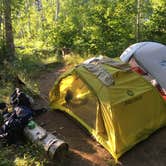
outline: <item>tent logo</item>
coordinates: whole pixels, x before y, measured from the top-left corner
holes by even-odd
[[[127,90],[127,94],[130,96],[133,96],[134,94],[135,93],[131,90]]]

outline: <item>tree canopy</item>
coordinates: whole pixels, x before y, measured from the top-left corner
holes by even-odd
[[[81,54],[102,54],[113,57],[118,56],[127,47],[131,44],[141,41],[157,41],[166,44],[166,2],[163,0],[149,0],[145,1],[141,0],[15,0],[17,1],[8,0],[2,2],[7,2],[11,7],[11,12],[12,30],[9,37],[5,36],[5,32],[9,31],[5,25],[5,19],[11,19],[5,17],[8,8],[4,7],[6,3],[2,3],[0,7],[1,16],[0,17],[0,36],[1,54],[4,47],[8,47],[7,43],[11,42],[10,40],[5,44],[6,39],[12,40],[11,35],[13,34],[15,43],[15,47],[33,47],[38,46],[52,48],[59,50],[67,48],[74,52]]]

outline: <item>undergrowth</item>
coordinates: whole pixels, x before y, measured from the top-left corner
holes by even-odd
[[[52,162],[48,160],[43,149],[42,149],[38,146],[34,144],[28,143],[21,146],[12,145],[10,146],[5,146],[0,148],[0,166],[30,166],[34,165],[35,166],[40,166],[51,165]]]
[[[17,51],[17,56],[14,61],[12,65],[7,62],[4,63],[6,64],[0,65],[0,102],[4,102],[9,103],[10,101],[10,96],[15,88],[11,79],[13,74],[17,75],[19,78],[25,85],[23,90],[28,94],[31,93],[30,95],[36,94],[40,94],[38,83],[35,81],[37,77],[39,77],[41,72],[44,71],[55,70],[55,69],[58,65],[58,63],[56,55],[52,54],[42,54],[39,50],[34,52],[32,50],[28,50],[24,49],[26,50]],[[43,150],[37,146],[33,144],[28,143],[23,146],[10,146],[0,147],[0,166],[38,166],[55,165],[49,160],[48,160]],[[69,56],[65,56],[64,61],[67,65],[72,66],[76,65],[83,61],[85,59],[77,55],[67,55]]]

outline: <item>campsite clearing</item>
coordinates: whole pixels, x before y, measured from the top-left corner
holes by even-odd
[[[85,166],[83,165],[90,166],[107,166],[115,165],[111,156],[108,152],[95,141],[88,135],[87,135],[85,131],[81,129],[79,125],[67,117],[62,112],[54,111],[50,111],[37,118],[37,122],[45,124],[45,128],[49,131],[52,132],[60,138],[67,142],[70,146],[70,150],[69,154],[64,161],[63,165],[74,166]],[[166,160],[166,128],[162,128],[156,132],[145,141],[142,142],[137,145],[131,150],[124,154],[119,160],[124,166],[150,166],[148,165],[155,166],[165,166]],[[43,72],[38,79],[40,86],[40,90],[42,97],[46,100],[39,100],[38,103],[40,107],[43,106],[48,105],[48,93],[53,85],[55,80],[60,73],[65,69],[60,67],[50,72]]]

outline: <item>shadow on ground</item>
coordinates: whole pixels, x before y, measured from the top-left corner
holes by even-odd
[[[64,166],[67,163],[68,166],[93,166],[91,165],[98,166],[106,166],[108,165],[107,161],[112,159],[109,153],[103,148],[94,140],[83,130],[79,126],[78,124],[67,117],[66,118],[65,114],[60,111],[56,110],[58,111],[50,111],[40,116],[36,119],[39,125],[42,124],[44,128],[48,131],[52,133],[60,139],[61,139],[68,143],[70,148],[69,147],[70,152],[69,153],[66,157],[64,162]]]
[[[131,150],[124,154],[120,159],[120,160],[124,166],[166,166],[166,128],[161,128],[163,129],[160,129],[150,136],[149,138],[142,142],[138,144]]]
[[[70,152],[66,157],[61,165],[66,166],[111,166],[115,165],[115,164],[110,154],[87,134],[87,133],[78,126],[78,124],[73,121],[66,116],[60,111],[50,111],[45,114],[41,115],[37,120],[39,124],[45,124],[44,128],[53,133],[59,138],[62,139],[68,143],[70,147]],[[122,166],[166,166],[166,128],[164,128],[159,130],[152,135],[144,141],[138,144],[129,151],[124,154],[119,160]],[[44,100],[39,100],[38,103],[40,106],[48,105],[48,91],[52,88],[54,83],[56,79],[64,70],[64,69],[60,67],[55,70],[48,73],[44,73],[39,77],[40,89],[41,95]]]

